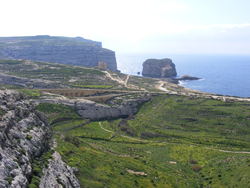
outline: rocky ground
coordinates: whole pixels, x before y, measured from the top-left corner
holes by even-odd
[[[34,110],[34,106],[21,94],[17,92],[9,90],[2,90],[0,93],[0,106],[1,112],[0,131],[0,187],[9,188],[25,188],[30,184],[30,180],[34,175],[33,161],[42,155],[50,149],[49,142],[51,134],[50,128],[44,115]],[[44,175],[41,179],[40,186],[41,188],[56,187],[79,187],[79,184],[70,167],[63,163],[59,154],[58,153],[54,153],[52,158],[49,163],[48,168],[44,171]],[[51,173],[56,171],[58,173]],[[59,173],[63,173],[63,175]]]
[[[76,164],[78,157],[90,151],[94,153],[93,157],[100,157],[99,150],[114,157],[130,158],[140,166],[141,162],[147,164],[144,160],[140,161],[140,157],[146,155],[141,153],[138,161],[137,143],[160,144],[159,141],[148,141],[152,137],[156,139],[178,138],[181,143],[183,134],[176,138],[172,135],[168,135],[171,130],[175,132],[175,128],[168,130],[168,126],[177,122],[177,126],[182,126],[179,130],[183,130],[187,124],[194,125],[196,121],[193,116],[180,118],[189,111],[181,112],[176,120],[168,125],[161,125],[167,122],[164,118],[170,118],[169,114],[165,114],[163,112],[176,109],[166,107],[187,101],[183,105],[176,105],[181,109],[185,107],[191,108],[190,112],[202,107],[197,105],[197,101],[205,101],[204,106],[214,108],[214,104],[227,107],[235,105],[230,111],[217,113],[215,108],[210,112],[202,108],[201,118],[205,117],[203,113],[211,113],[209,117],[226,117],[229,112],[238,110],[237,103],[246,110],[250,99],[212,94],[188,89],[162,79],[137,77],[123,74],[100,70],[45,63],[37,63],[29,61],[0,61],[0,79],[2,83],[0,93],[0,187],[35,187],[48,188],[52,187],[69,188],[80,187],[80,182],[89,183],[82,172],[79,176],[79,170],[87,170],[82,166],[78,169]],[[145,177],[153,175],[146,171],[146,165],[144,170],[134,169],[132,165],[123,172],[129,175]],[[246,148],[233,148],[234,150],[219,148],[214,151],[231,154],[249,154],[248,151],[240,150]],[[120,147],[124,147],[129,143],[132,149],[136,153],[135,157],[118,152]],[[239,117],[238,121],[242,121],[241,128],[248,125],[248,119]],[[226,128],[230,122],[227,118],[223,134],[235,128]],[[35,110],[36,105],[49,117],[49,124],[46,116]],[[168,164],[177,166],[182,161],[176,162],[170,158]],[[115,149],[117,153],[109,149],[116,144],[123,144]],[[144,116],[148,105],[153,113]],[[138,118],[138,128],[130,127]],[[161,97],[165,100],[166,104],[156,100]],[[159,127],[150,129],[152,125],[159,123]],[[64,144],[74,144],[65,149]],[[75,153],[72,153],[71,147],[75,147]],[[15,87],[16,91],[5,88]],[[154,119],[152,118],[162,113],[164,114]],[[111,145],[103,150],[105,144]],[[206,122],[199,125],[208,126]],[[81,157],[80,163],[86,159]],[[175,112],[170,116],[175,118]],[[137,131],[143,131],[140,136]],[[67,161],[70,157],[77,157]],[[155,99],[157,103],[151,104]],[[52,125],[55,132],[50,129]],[[77,131],[82,131],[79,136]],[[196,134],[190,133],[189,137]],[[128,165],[127,160],[123,165]],[[240,102],[246,102],[245,106]],[[215,150],[209,147],[209,151]],[[83,163],[88,166],[91,163]],[[179,120],[184,123],[178,124]],[[52,132],[56,135],[54,139]],[[78,178],[84,176],[83,180]],[[150,125],[145,125],[152,121]],[[168,141],[161,144],[167,144]],[[231,118],[235,116],[235,112]],[[146,126],[140,130],[142,126]],[[158,132],[162,129],[162,133]]]

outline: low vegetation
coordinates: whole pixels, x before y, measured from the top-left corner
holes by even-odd
[[[42,177],[43,173],[43,168],[47,168],[47,167],[49,163],[49,159],[52,159],[52,155],[54,151],[52,150],[51,150],[44,153],[43,154],[43,155],[38,158],[35,158],[33,162],[32,163],[32,176],[30,182],[28,186],[28,188],[35,188],[39,187],[40,179]]]
[[[63,105],[59,104],[55,104],[41,103],[35,108],[38,110],[45,113],[48,117],[48,120],[50,124],[53,124],[61,121],[70,120],[80,119],[79,115],[75,113],[74,109],[70,107]]]
[[[56,149],[62,156],[64,161],[71,166],[75,167],[79,170],[77,175],[83,187],[128,187],[248,187],[250,184],[250,154],[242,151],[250,151],[250,123],[249,118],[250,104],[238,102],[223,102],[215,100],[203,99],[195,99],[188,97],[163,95],[154,98],[149,102],[142,105],[138,113],[133,118],[98,122],[90,122],[80,119],[73,109],[68,107],[48,104],[39,104],[38,110],[45,112],[49,117],[51,123],[55,119],[59,120],[53,124],[54,136],[57,141],[58,145]],[[67,119],[61,119],[57,117],[67,116]]]
[[[6,115],[6,111],[0,108],[0,119],[5,113]]]
[[[18,91],[22,93],[31,98],[37,98],[41,96],[41,91],[34,89],[18,89]]]

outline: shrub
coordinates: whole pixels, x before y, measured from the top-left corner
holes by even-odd
[[[26,139],[29,140],[33,139],[32,138],[32,136],[30,135],[26,135]]]
[[[192,166],[192,170],[196,172],[198,172],[203,168],[199,165],[196,164]]]
[[[39,187],[34,184],[30,184],[29,183],[28,188],[37,188]]]
[[[192,159],[188,162],[191,164],[198,164],[198,161],[197,161],[193,159]]]

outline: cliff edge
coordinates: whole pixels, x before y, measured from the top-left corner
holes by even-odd
[[[82,66],[93,67],[104,64],[106,68],[113,71],[117,71],[117,65],[116,61],[115,52],[108,49],[102,48],[102,43],[78,37],[73,38],[69,37],[59,37],[44,35],[39,36],[15,37],[0,37],[0,59],[22,59],[36,61],[49,62],[66,64]]]

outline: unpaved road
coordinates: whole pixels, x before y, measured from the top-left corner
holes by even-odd
[[[246,151],[234,151],[224,150],[213,148],[206,147],[206,149],[213,150],[226,153],[242,154],[250,154],[250,152]],[[136,141],[143,142],[156,143],[160,143],[156,141],[147,141],[139,139],[138,139],[131,137],[123,135],[119,135],[119,136],[130,139]],[[114,133],[114,131],[109,130],[103,127],[101,122],[99,122],[99,124],[100,128],[107,132],[112,133]],[[161,142],[164,143],[166,142]],[[195,146],[194,144],[193,146]]]
[[[119,136],[130,139],[131,140],[142,142],[146,142],[143,140],[131,137],[124,135],[119,135]],[[107,129],[103,127],[101,122],[99,122],[99,124],[100,128],[107,132],[111,133],[115,133],[116,132]]]

